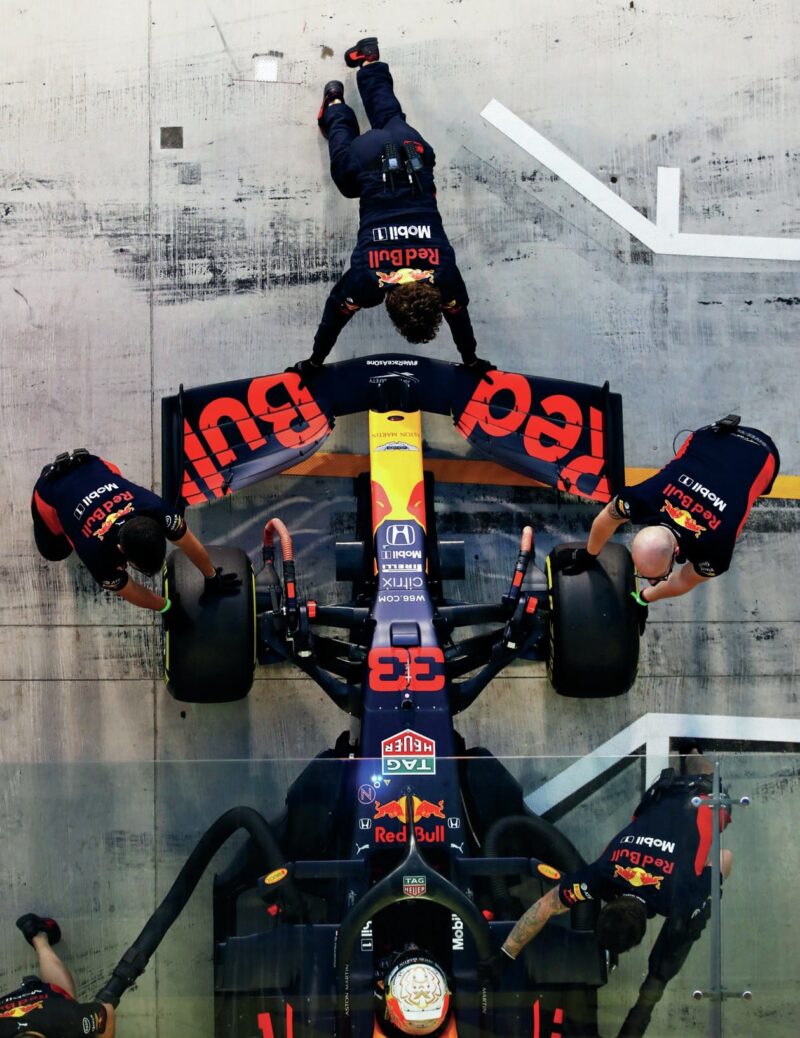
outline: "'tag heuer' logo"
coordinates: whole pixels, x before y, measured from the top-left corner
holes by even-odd
[[[416,897],[425,895],[427,888],[426,875],[404,875],[402,878],[402,884],[403,894],[410,897]]]
[[[396,776],[422,774],[435,775],[436,767],[436,742],[409,729],[402,732],[383,740],[381,744],[382,774]]]

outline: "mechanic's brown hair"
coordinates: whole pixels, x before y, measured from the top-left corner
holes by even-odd
[[[154,519],[144,516],[135,516],[122,526],[118,536],[118,541],[124,557],[138,569],[146,574],[153,575],[160,569],[163,564],[166,552],[166,539],[163,530]]]
[[[442,319],[441,300],[441,292],[434,286],[420,281],[393,287],[387,291],[385,301],[386,308],[392,321],[402,336],[409,342],[416,344],[430,342],[436,335]]]
[[[647,915],[645,906],[637,897],[624,895],[605,905],[599,914],[595,927],[595,932],[598,944],[614,953],[621,953],[639,944],[643,937],[646,929]]]

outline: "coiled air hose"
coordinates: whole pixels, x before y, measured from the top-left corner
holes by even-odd
[[[249,833],[264,864],[265,871],[271,871],[284,865],[285,860],[271,827],[256,810],[246,807],[237,807],[231,809],[217,819],[202,836],[188,858],[169,891],[133,943],[122,957],[105,986],[96,994],[96,1000],[117,1006],[121,997],[144,971],[150,959],[185,906],[214,855],[230,837],[241,828]],[[303,913],[303,901],[291,878],[287,876],[283,890],[286,908],[302,919]]]

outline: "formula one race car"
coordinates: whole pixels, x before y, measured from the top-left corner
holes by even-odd
[[[286,812],[272,827],[280,854],[259,853],[252,842],[214,886],[217,1037],[432,1034],[441,1035],[597,1035],[595,989],[605,981],[605,964],[592,934],[594,908],[585,902],[546,930],[495,986],[479,969],[521,913],[565,869],[581,867],[580,855],[552,826],[527,812],[518,783],[485,749],[467,748],[452,723],[498,672],[520,654],[545,660],[555,689],[571,696],[617,695],[629,689],[639,656],[633,568],[626,549],[609,544],[594,569],[566,578],[557,563],[567,544],[552,551],[538,584],[523,586],[533,552],[532,531],[526,527],[507,594],[497,604],[456,604],[444,598],[442,582],[462,574],[457,546],[437,540],[431,479],[424,474],[420,410],[453,415],[459,433],[491,457],[545,484],[602,502],[622,483],[621,400],[604,388],[491,371],[480,379],[458,365],[394,355],[331,364],[307,385],[293,372],[185,391],[164,401],[164,492],[189,505],[215,499],[294,464],[326,440],[336,416],[369,408],[370,472],[356,480],[356,540],[337,547],[337,574],[354,585],[347,604],[327,605],[297,598],[291,537],[278,519],[264,527],[263,568],[255,579],[246,554],[230,548],[212,548],[214,562],[242,575],[249,592],[204,602],[201,576],[176,552],[165,571],[166,593],[179,596],[183,620],[165,636],[165,672],[171,692],[177,699],[206,702],[239,699],[251,688],[255,662],[293,661],[358,723],[359,736],[345,734],[302,773],[288,792]],[[276,539],[282,553],[282,582],[274,565]],[[462,626],[480,629],[459,642],[453,635]]]
[[[349,604],[332,606],[297,599],[291,536],[279,519],[264,525],[263,560],[254,595],[203,603],[201,574],[179,553],[170,559],[166,587],[192,621],[165,638],[165,672],[171,692],[178,699],[201,702],[237,700],[249,692],[255,665],[291,659],[347,711],[360,717],[365,691],[444,690],[452,713],[464,709],[502,668],[517,656],[545,660],[554,689],[565,696],[596,697],[623,694],[634,681],[638,659],[637,609],[629,594],[636,584],[629,552],[617,543],[606,546],[595,568],[565,578],[559,558],[576,545],[561,544],[550,555],[528,591],[522,587],[533,552],[533,533],[526,527],[507,594],[498,603],[460,604],[444,598],[442,581],[464,577],[463,548],[459,542],[441,542],[437,538],[433,477],[423,469],[421,411],[452,415],[459,433],[490,458],[545,485],[602,503],[623,485],[621,398],[607,389],[492,370],[481,378],[459,365],[393,354],[327,365],[307,386],[295,371],[183,391],[162,401],[164,498],[185,506],[218,499],[296,464],[317,450],[331,433],[335,417],[369,409],[371,470],[356,480],[356,541],[337,544],[337,578],[353,582]],[[238,549],[216,548],[216,562],[253,583],[249,558]],[[274,566],[274,539],[282,546],[283,587]],[[348,630],[348,641],[320,634],[321,627]],[[484,629],[457,643],[453,632],[463,627]]]

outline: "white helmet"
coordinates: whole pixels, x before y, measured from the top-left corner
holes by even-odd
[[[385,984],[386,1017],[401,1033],[413,1035],[429,1035],[443,1023],[449,1010],[450,993],[446,976],[440,967],[429,957],[416,950],[404,954],[398,958],[388,971]]]

